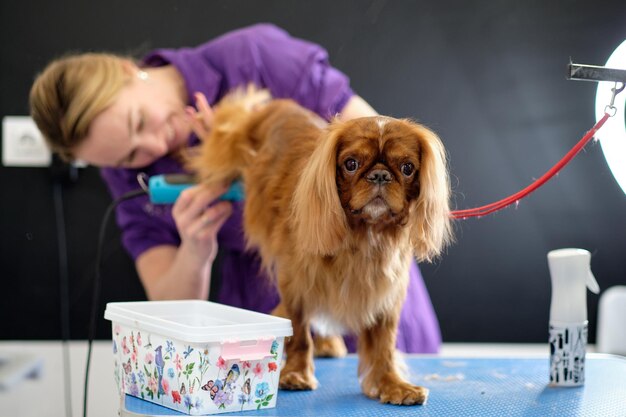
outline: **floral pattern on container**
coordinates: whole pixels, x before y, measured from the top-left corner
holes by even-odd
[[[192,415],[201,415],[275,407],[279,375],[279,362],[282,357],[283,339],[274,340],[269,351],[263,359],[252,361],[225,360],[221,355],[221,345],[217,343],[201,344],[188,344],[114,324],[113,329],[113,350],[115,361],[115,379],[121,392],[173,409]]]

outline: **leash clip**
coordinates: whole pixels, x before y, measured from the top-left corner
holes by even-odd
[[[626,86],[626,84],[622,83],[620,88],[617,87],[619,83],[616,80],[615,85],[611,90],[612,92],[612,96],[610,102],[605,108],[605,112],[611,117],[612,117],[616,114],[617,110],[617,109],[614,105],[615,99],[617,94],[618,94],[624,90]]]

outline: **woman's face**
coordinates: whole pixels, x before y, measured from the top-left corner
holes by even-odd
[[[88,136],[74,151],[76,158],[97,166],[133,168],[141,168],[178,149],[186,143],[191,130],[184,111],[184,98],[162,78],[140,77],[132,76],[130,82],[122,89],[112,105],[101,113],[92,121]],[[142,76],[147,73],[139,72]]]

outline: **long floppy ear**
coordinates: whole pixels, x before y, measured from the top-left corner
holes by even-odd
[[[411,237],[416,256],[420,261],[424,260],[431,261],[440,254],[444,247],[452,241],[452,235],[449,203],[450,191],[446,154],[442,142],[435,133],[423,126],[413,123],[415,134],[419,137],[420,149],[420,164],[419,171],[420,193],[410,218]]]
[[[336,181],[336,168],[337,148],[340,137],[340,123],[334,123],[321,135],[317,146],[306,165],[298,181],[292,202],[292,210],[291,215],[294,222],[297,246],[304,252],[319,255],[332,255],[342,244],[348,231],[348,225],[339,199]]]

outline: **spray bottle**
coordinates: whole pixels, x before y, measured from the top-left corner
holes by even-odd
[[[547,255],[552,284],[552,291],[549,328],[550,358],[550,385],[557,386],[579,386],[584,385],[585,359],[588,329],[586,295],[586,288],[597,294],[599,287],[590,269],[590,253],[582,249],[569,248],[550,251]]]

